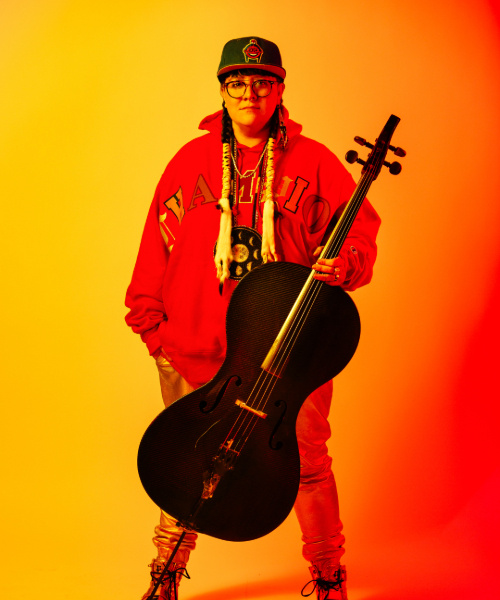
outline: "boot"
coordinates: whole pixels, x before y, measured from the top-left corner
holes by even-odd
[[[159,556],[153,560],[149,566],[151,567],[151,582],[149,588],[143,596],[141,600],[178,600],[178,588],[182,577],[189,578],[186,568],[187,559],[189,552],[178,551],[168,570],[159,585],[157,585],[170,556],[169,552],[161,552]],[[186,558],[182,554],[187,554]]]
[[[347,600],[346,581],[346,571],[345,566],[325,561],[317,564],[313,564],[309,569],[313,579],[305,585],[301,592],[303,597],[311,596],[316,590],[317,600]],[[309,593],[305,593],[308,588],[312,583],[312,588]]]
[[[189,578],[186,568],[190,553],[194,549],[196,544],[197,534],[191,531],[185,531],[177,524],[177,520],[161,510],[159,525],[155,529],[155,534],[153,542],[157,549],[158,555],[149,566],[151,567],[151,584],[141,600],[178,600],[178,588],[181,577]],[[176,553],[167,573],[161,582],[156,586],[167,563],[181,536],[185,535],[183,541]]]

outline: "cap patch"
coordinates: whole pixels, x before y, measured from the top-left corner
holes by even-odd
[[[255,39],[251,39],[249,43],[244,47],[242,51],[245,57],[246,63],[253,62],[260,63],[261,59],[263,55],[263,51],[261,47],[260,47]]]

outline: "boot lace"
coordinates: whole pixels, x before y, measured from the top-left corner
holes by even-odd
[[[172,570],[168,570],[163,576],[163,568],[160,568],[161,562],[160,565],[155,565],[151,571],[151,577],[154,584],[155,591],[151,593],[151,595],[147,597],[147,600],[159,600],[163,591],[164,597],[166,591],[166,597],[170,600],[178,600],[178,587],[177,582],[180,577],[191,579],[185,567],[179,567]]]
[[[327,580],[321,578],[321,573],[319,573],[319,577],[315,579],[314,578],[305,584],[301,591],[301,595],[304,597],[310,597],[316,590],[318,594],[318,599],[327,600],[330,589],[337,592],[342,590],[342,583],[345,581],[342,575],[342,569],[338,568],[332,575],[333,579]],[[306,593],[307,589],[312,585],[311,591]]]
[[[169,570],[165,575],[165,579],[168,578],[168,582],[164,580],[164,590],[166,587],[166,597],[170,600],[178,600],[178,578],[183,577],[190,579],[190,577],[185,567],[181,567],[171,571]]]

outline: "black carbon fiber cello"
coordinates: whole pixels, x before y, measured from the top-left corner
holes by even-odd
[[[242,279],[233,294],[227,313],[227,356],[217,375],[207,384],[175,402],[155,419],[144,434],[139,450],[138,463],[140,477],[146,491],[155,503],[178,520],[182,527],[226,540],[241,541],[255,539],[272,531],[287,517],[295,501],[299,483],[299,458],[295,429],[297,415],[306,397],[314,390],[338,374],[348,363],[356,350],[360,333],[360,322],[355,304],[345,291],[314,279],[312,270],[293,263],[270,263],[253,270]],[[321,258],[332,258],[337,256],[371,184],[385,164],[394,175],[402,169],[398,162],[390,164],[384,160],[389,149],[404,157],[404,151],[389,144],[400,118],[392,115],[373,146],[361,138],[355,138],[357,142],[372,149],[365,163],[351,150],[345,159],[363,164],[362,177],[322,252]],[[253,315],[254,322],[248,324],[248,315]]]

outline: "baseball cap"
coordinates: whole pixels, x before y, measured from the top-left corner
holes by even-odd
[[[223,48],[221,59],[216,76],[219,76],[230,71],[252,68],[256,68],[276,75],[284,79],[286,75],[286,71],[282,66],[282,62],[280,52],[278,46],[272,42],[256,36],[249,36],[228,41]]]

